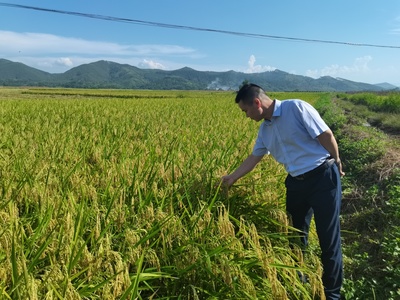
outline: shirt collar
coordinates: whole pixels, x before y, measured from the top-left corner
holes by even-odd
[[[281,115],[281,101],[277,99],[274,99],[275,103],[274,107],[274,111],[272,117],[277,117]]]
[[[281,114],[281,101],[277,99],[274,99],[274,109],[271,120],[265,119],[264,120],[265,125],[268,125],[272,124],[273,120],[275,117],[279,117]]]

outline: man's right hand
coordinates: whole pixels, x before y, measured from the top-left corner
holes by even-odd
[[[226,175],[221,178],[221,185],[227,188],[231,187],[236,181],[236,180],[232,175],[231,173],[230,175]]]
[[[250,154],[234,172],[228,175],[223,176],[221,180],[221,185],[225,186],[227,188],[231,187],[237,180],[245,175],[249,172],[254,169],[254,168],[262,158],[264,156],[255,156],[252,154]]]

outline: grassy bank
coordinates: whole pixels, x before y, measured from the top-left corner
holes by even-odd
[[[398,138],[400,131],[399,114],[392,111],[388,112],[382,112],[383,108],[394,99],[400,99],[398,95],[386,95],[390,101],[385,101],[385,95],[365,94],[358,95],[341,95],[333,101],[326,99],[321,103],[321,110],[325,112],[325,118],[336,131],[346,175],[343,179],[344,191],[343,195],[342,218],[343,242],[345,258],[345,275],[346,279],[344,288],[347,299],[400,299],[400,220],[399,216],[400,206],[400,147]],[[372,121],[379,114],[381,122],[379,124]],[[360,98],[373,99],[368,106],[368,100],[363,101],[355,100]],[[375,128],[371,123],[380,127]],[[396,119],[396,123],[389,121]],[[388,130],[387,134],[381,130]],[[376,102],[379,96],[380,102]]]

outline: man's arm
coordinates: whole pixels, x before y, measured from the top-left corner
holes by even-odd
[[[338,146],[335,138],[332,131],[329,129],[318,136],[317,137],[317,138],[322,146],[326,149],[335,160],[335,162],[337,165],[341,176],[344,176],[345,174],[342,170],[342,166],[339,154]]]
[[[254,168],[261,160],[263,156],[256,156],[252,154],[250,154],[234,172],[228,175],[222,177],[222,184],[228,187],[232,186],[236,181],[254,169]]]

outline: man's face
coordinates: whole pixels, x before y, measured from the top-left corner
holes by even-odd
[[[247,117],[252,119],[253,120],[258,122],[259,121],[263,119],[262,114],[261,103],[259,99],[257,98],[256,98],[252,101],[254,102],[250,105],[247,105],[242,102],[244,101],[240,101],[238,104],[240,109],[244,112],[245,112]]]

